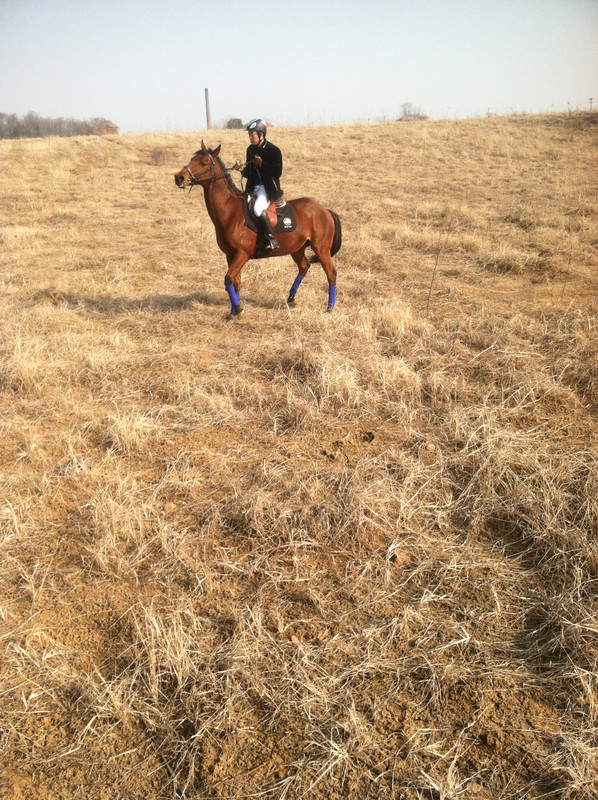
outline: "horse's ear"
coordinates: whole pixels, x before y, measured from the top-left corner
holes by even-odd
[[[203,151],[207,151],[207,149],[203,139],[201,141],[201,150]]]
[[[219,155],[221,148],[221,144],[219,144],[216,149],[212,152],[213,157],[217,158]]]

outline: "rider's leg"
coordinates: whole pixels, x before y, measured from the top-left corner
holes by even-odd
[[[256,218],[260,223],[266,237],[266,245],[267,249],[274,250],[280,248],[274,236],[272,227],[266,210],[270,204],[265,190],[263,186],[259,186],[253,193],[254,198],[253,211]]]
[[[253,201],[253,205],[252,210],[254,215],[259,219],[263,211],[267,209],[269,205],[269,201],[264,186],[260,184],[252,191]]]
[[[267,249],[274,250],[280,248],[275,238],[270,220],[267,211],[263,211],[260,216],[261,223],[266,236],[267,243],[266,244]]]

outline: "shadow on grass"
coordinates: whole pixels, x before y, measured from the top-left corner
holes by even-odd
[[[61,291],[50,287],[34,294],[31,299],[32,304],[47,302],[55,306],[65,306],[73,310],[80,310],[105,315],[114,315],[136,311],[146,311],[162,314],[183,312],[190,309],[195,305],[215,307],[221,307],[225,311],[228,306],[228,300],[223,291],[221,296],[214,296],[199,292],[181,296],[171,295],[157,295],[136,299],[120,298],[116,297],[90,298],[76,293]],[[286,302],[279,297],[261,301],[253,296],[250,301],[250,305],[270,310],[277,310],[286,307]]]
[[[199,292],[181,296],[171,295],[157,295],[136,299],[108,297],[102,298],[90,298],[75,293],[60,291],[52,288],[48,288],[37,293],[32,298],[33,302],[48,301],[55,306],[66,306],[75,310],[84,310],[90,312],[107,315],[118,314],[133,311],[149,311],[163,314],[182,312],[190,309],[196,304],[206,306],[220,306],[225,307],[226,301],[224,297],[218,298]]]

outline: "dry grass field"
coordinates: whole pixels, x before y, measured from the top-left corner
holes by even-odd
[[[307,799],[486,800],[598,797],[598,113],[273,130],[270,138],[284,150],[286,197],[312,195],[339,214],[343,223],[336,311],[326,315],[327,284],[321,267],[313,265],[290,311],[284,302],[297,270],[290,258],[251,261],[242,272],[245,315],[226,326],[225,267],[200,190],[180,192],[172,179],[205,137],[229,165],[245,153],[246,134],[228,131],[0,142],[0,798],[27,800]]]

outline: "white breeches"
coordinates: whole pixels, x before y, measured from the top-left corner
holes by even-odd
[[[256,217],[260,217],[263,212],[267,209],[270,204],[264,186],[260,184],[261,185],[256,186],[252,193],[254,199],[253,212]]]

